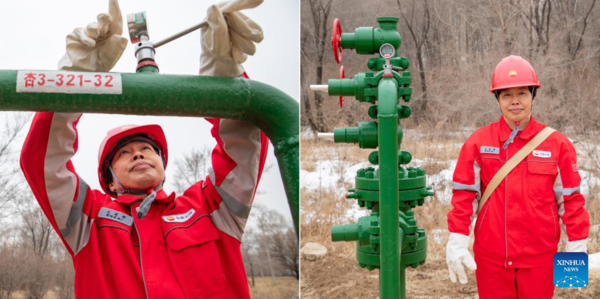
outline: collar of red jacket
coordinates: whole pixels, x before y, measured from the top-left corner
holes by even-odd
[[[523,131],[515,138],[520,138],[525,140],[529,140],[533,138],[533,137],[547,126],[537,121],[532,114],[530,121]],[[498,122],[500,127],[499,138],[502,143],[506,141],[509,137],[512,131],[509,126],[506,122],[503,116],[501,116]]]
[[[167,203],[173,202],[175,198],[175,193],[173,192],[169,195],[167,195],[162,189],[157,192],[157,194],[155,200],[160,202]],[[142,200],[144,199],[139,197],[133,196],[119,196],[114,200],[117,202],[121,204],[128,205]]]

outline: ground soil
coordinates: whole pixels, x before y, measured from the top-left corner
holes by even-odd
[[[321,260],[313,262],[302,260],[301,293],[301,298],[305,299],[330,298],[349,298],[374,299],[379,298],[379,270],[369,271],[358,266],[353,254],[341,253],[330,253]],[[449,279],[446,263],[442,260],[428,260],[425,264],[415,269],[410,268],[406,269],[406,298],[478,298],[474,272],[469,272],[469,282],[465,285],[457,283],[453,285]],[[578,298],[585,299],[600,298],[600,270],[590,271],[589,286],[580,290],[562,287],[556,289],[554,298],[560,298],[573,299]]]
[[[295,299],[299,298],[299,291],[298,280],[294,277],[276,277],[274,281],[271,277],[255,277],[255,285],[250,287],[251,299]],[[251,281],[250,276],[247,280]]]

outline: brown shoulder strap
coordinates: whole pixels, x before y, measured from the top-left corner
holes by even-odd
[[[546,127],[540,132],[529,142],[521,149],[505,164],[498,171],[493,177],[487,187],[479,203],[478,208],[478,214],[481,210],[481,209],[485,204],[487,200],[500,183],[508,174],[517,165],[530,153],[548,137],[552,134],[555,130],[549,127]]]

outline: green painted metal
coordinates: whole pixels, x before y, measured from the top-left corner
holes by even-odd
[[[366,27],[360,27],[356,29],[354,33],[342,33],[340,42],[343,49],[356,49],[357,54],[378,54],[381,45],[388,43],[395,47],[397,53],[401,45],[401,37],[397,29],[398,18],[392,17],[381,17],[376,19],[379,24],[380,28]]]
[[[367,122],[360,122],[358,127],[340,128],[336,128],[334,131],[334,142],[339,143],[343,142],[348,143],[358,143],[360,148],[375,148],[378,146],[377,133],[377,123],[373,121]]]
[[[399,225],[398,216],[399,205],[398,186],[398,157],[399,143],[397,134],[398,128],[398,103],[397,82],[392,78],[382,78],[378,90],[378,119],[380,132],[379,137],[379,150],[381,163],[379,169],[380,209],[380,218],[381,234],[380,238],[381,252],[387,253],[381,255],[381,264],[386,266],[380,268],[380,298],[400,298],[399,288],[388,287],[398,285],[400,277],[400,257],[398,253],[401,243],[398,237],[398,229]],[[394,254],[386,254],[393,251]]]
[[[122,82],[122,94],[76,94],[54,93],[16,93],[17,70],[0,70],[0,111],[43,111],[97,113],[140,115],[202,117],[216,117],[243,120],[256,125],[268,136],[274,147],[295,227],[298,233],[299,198],[299,105],[294,99],[276,88],[260,82],[241,78],[233,78],[202,76],[162,75],[153,73],[121,74]]]
[[[368,61],[367,65],[370,70],[375,71],[379,71],[383,70],[383,67],[385,63],[385,59],[381,57],[375,57],[377,58],[372,58]],[[408,59],[404,57],[394,57],[390,59],[391,65],[398,67],[404,70],[408,69],[410,65],[410,63]]]
[[[368,116],[376,121],[360,122],[358,127],[338,128],[334,129],[334,141],[340,143],[357,143],[359,147],[377,149],[369,154],[369,162],[379,168],[370,167],[358,169],[355,180],[355,188],[350,189],[347,198],[356,199],[359,206],[371,210],[371,215],[360,218],[356,224],[337,225],[332,227],[332,241],[357,241],[356,256],[359,266],[370,270],[379,269],[380,277],[380,298],[385,299],[405,298],[405,267],[417,267],[425,262],[427,255],[427,238],[424,230],[418,227],[412,209],[425,203],[425,197],[433,196],[433,188],[426,185],[425,171],[418,167],[404,166],[412,161],[412,154],[400,148],[404,133],[398,120],[410,117],[412,110],[408,105],[400,105],[399,101],[409,102],[412,97],[411,78],[410,73],[406,71],[410,64],[406,57],[392,57],[387,64],[383,57],[369,59],[368,68],[378,73],[359,73],[353,78],[329,80],[329,94],[333,96],[338,95],[353,96],[360,102],[372,103],[368,110]],[[381,28],[363,27],[356,29],[355,33],[342,33],[342,48],[356,49],[359,54],[371,54],[379,52],[379,47],[385,43],[391,43],[396,49],[396,54],[401,44],[400,36],[396,29],[398,18],[377,18]]]
[[[137,73],[153,73],[157,74],[159,73],[159,69],[155,66],[151,65],[147,65],[139,68],[136,72]]]

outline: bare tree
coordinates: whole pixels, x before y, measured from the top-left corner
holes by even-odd
[[[198,181],[204,179],[208,174],[211,164],[211,150],[208,148],[203,148],[201,149],[194,149],[189,153],[184,155],[184,157],[175,161],[176,171],[173,180],[173,185],[175,190],[178,194],[182,194],[185,190]]]
[[[535,48],[535,53],[542,51],[543,55],[547,55],[549,48],[550,39],[549,34],[551,25],[552,1],[550,0],[534,0],[530,1],[528,9],[524,8],[525,14],[524,23],[529,32],[529,56],[533,58],[533,51]],[[536,44],[534,47],[534,39],[538,39]]]
[[[574,60],[576,57],[582,46],[583,38],[585,34],[588,25],[591,20],[589,19],[596,2],[596,0],[593,0],[588,10],[583,19],[583,25],[581,31],[578,35],[576,39],[576,43],[574,40],[571,40],[571,35],[569,35],[569,51],[571,55],[571,59]]]
[[[274,269],[279,268],[287,275],[292,275],[299,279],[299,262],[298,241],[294,229],[288,226],[284,217],[279,212],[269,209],[263,206],[259,205],[256,207],[260,212],[257,216],[257,226],[260,230],[259,242],[259,246],[266,254],[268,264],[272,276],[274,276]]]
[[[15,143],[19,137],[22,130],[31,117],[31,113],[21,113],[15,113],[5,114],[4,128],[3,128],[0,139],[0,220],[14,213],[13,206],[15,195],[18,194],[22,183],[18,174],[20,173],[19,166],[15,163],[19,151],[15,149]]]
[[[301,3],[308,3],[311,12],[309,15],[312,22],[308,21],[309,17],[305,18],[306,22],[302,22],[302,36],[303,44],[307,44],[307,39],[310,39],[312,47],[302,47],[302,64],[313,65],[315,73],[315,80],[310,83],[317,84],[322,84],[323,74],[323,60],[325,51],[328,47],[326,42],[329,40],[328,35],[328,28],[330,27],[329,18],[332,4],[332,0],[308,0]],[[326,127],[322,110],[323,98],[319,92],[314,92],[313,95],[315,103],[316,117],[313,114],[312,108],[308,94],[308,90],[304,90],[303,94],[304,113],[313,131],[326,131]],[[302,86],[307,86],[308,77],[303,66],[302,72],[301,81]]]
[[[300,267],[299,263],[298,240],[294,230],[290,228],[278,231],[271,238],[271,243],[269,244],[269,248],[272,253],[273,259],[280,262],[286,272],[299,279],[299,273]]]
[[[256,247],[257,245],[256,236],[253,228],[247,228],[244,233],[242,242],[241,246],[242,250],[242,256],[244,261],[247,274],[248,276],[248,270],[251,277],[250,286],[253,287],[255,286],[255,272],[254,268],[256,263]]]
[[[421,91],[422,92],[421,99],[418,101],[419,105],[415,110],[415,115],[420,118],[424,118],[427,112],[427,80],[425,74],[425,55],[424,46],[426,43],[431,26],[430,8],[427,0],[422,1],[418,1],[422,6],[422,16],[418,16],[417,6],[417,1],[412,0],[412,5],[410,10],[410,14],[408,17],[401,7],[403,7],[400,0],[395,0],[400,10],[404,22],[414,43],[420,81]]]
[[[57,237],[52,226],[32,195],[31,192],[24,191],[24,194],[18,196],[16,208],[21,217],[23,224],[21,227],[22,239],[28,241],[29,247],[35,255],[37,257],[42,260],[48,255],[51,243]]]

